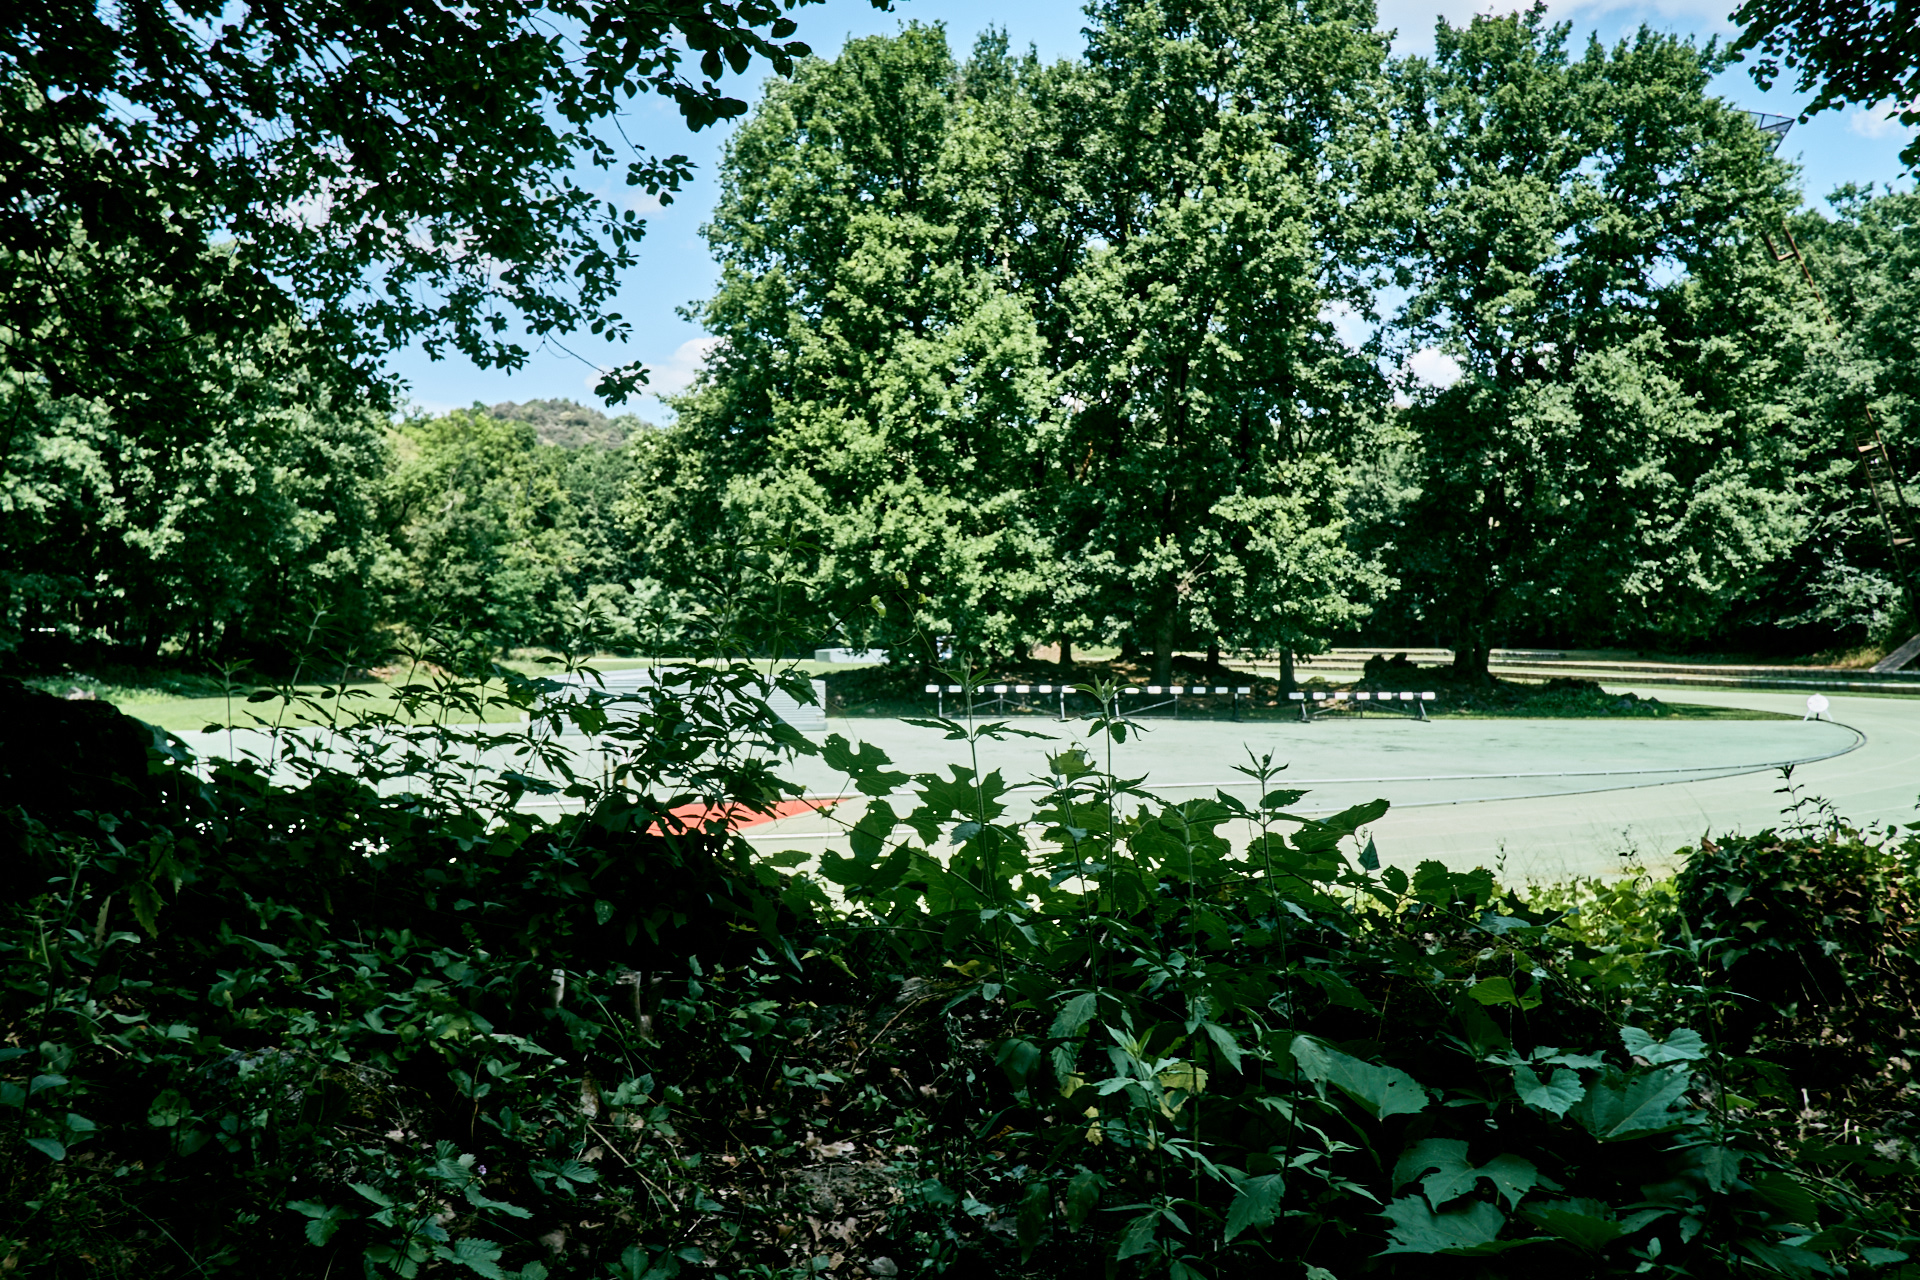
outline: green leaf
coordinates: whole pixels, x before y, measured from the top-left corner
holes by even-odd
[[[1477,1175],[1491,1181],[1512,1208],[1516,1208],[1523,1197],[1540,1183],[1540,1174],[1532,1162],[1516,1154],[1504,1153],[1495,1157],[1480,1168]]]
[[[64,1161],[66,1154],[66,1147],[58,1141],[50,1138],[42,1137],[31,1137],[24,1139],[24,1144],[40,1152],[53,1161]]]
[[[1468,1143],[1454,1139],[1426,1139],[1407,1150],[1396,1164],[1393,1177],[1394,1189],[1416,1179],[1421,1179],[1422,1190],[1433,1207],[1437,1209],[1453,1199],[1472,1190],[1477,1175],[1467,1159]]]
[[[453,1242],[451,1246],[436,1246],[434,1252],[440,1259],[461,1264],[487,1280],[506,1280],[506,1273],[497,1265],[503,1247],[490,1241],[474,1237],[465,1237]]]
[[[1230,1242],[1246,1230],[1264,1227],[1273,1222],[1284,1197],[1284,1180],[1281,1174],[1275,1173],[1248,1178],[1239,1185],[1229,1206],[1223,1241]]]
[[[305,1233],[310,1242],[316,1246],[325,1246],[336,1233],[341,1221],[354,1216],[346,1207],[325,1205],[319,1202],[307,1201],[290,1202],[287,1207],[306,1216],[310,1219],[305,1225]]]
[[[1521,1065],[1514,1068],[1515,1088],[1519,1099],[1527,1106],[1561,1117],[1585,1096],[1586,1090],[1577,1073],[1567,1068],[1561,1068],[1554,1071],[1549,1081],[1543,1082],[1531,1066]]]
[[[1027,1079],[1033,1068],[1043,1056],[1039,1047],[1024,1039],[1016,1037],[1003,1043],[996,1055],[995,1061],[1004,1071],[1012,1085],[1017,1089],[1025,1089]]]
[[[1393,1201],[1382,1213],[1394,1224],[1390,1231],[1390,1246],[1382,1254],[1409,1253],[1459,1255],[1478,1255],[1494,1253],[1534,1242],[1530,1239],[1499,1241],[1495,1239],[1507,1221],[1496,1206],[1485,1202],[1476,1202],[1460,1210],[1436,1214],[1421,1196],[1408,1196]]]
[[[1751,1180],[1755,1193],[1781,1213],[1792,1223],[1809,1228],[1818,1226],[1819,1201],[1808,1187],[1788,1174],[1776,1171],[1757,1175]]]
[[[1161,1218],[1159,1210],[1155,1209],[1138,1216],[1129,1222],[1121,1237],[1116,1255],[1116,1260],[1123,1260],[1153,1250],[1156,1239],[1156,1230]]]
[[[1566,1113],[1603,1142],[1673,1129],[1687,1123],[1690,1115],[1669,1110],[1685,1093],[1691,1078],[1684,1069],[1669,1068],[1628,1077],[1611,1068],[1602,1079],[1589,1086],[1585,1097]]]
[[[1505,976],[1494,976],[1482,980],[1469,989],[1467,995],[1483,1005],[1511,1005],[1524,1009],[1531,1009],[1539,1006],[1543,999],[1532,989],[1524,996],[1516,994],[1510,979]]]
[[[1213,1022],[1204,1022],[1203,1027],[1205,1033],[1226,1060],[1231,1069],[1240,1071],[1244,1053],[1229,1030]]]
[[[1023,1261],[1029,1258],[1033,1250],[1045,1236],[1052,1203],[1052,1188],[1046,1181],[1037,1180],[1027,1184],[1021,1199],[1016,1220],[1016,1235]]]
[[[1077,1035],[1093,1017],[1097,1007],[1097,993],[1088,992],[1074,996],[1060,1009],[1048,1033],[1050,1038],[1065,1038]]]
[[[1533,1207],[1525,1216],[1533,1222],[1556,1237],[1567,1241],[1588,1252],[1596,1253],[1627,1232],[1626,1228],[1616,1219],[1611,1208],[1602,1202],[1584,1198]]]
[[[861,794],[876,798],[885,797],[909,782],[908,774],[885,769],[892,761],[885,752],[870,743],[861,742],[856,749],[844,736],[836,733],[828,736],[822,746],[821,756],[828,767],[847,775]]]
[[[592,1184],[598,1182],[600,1175],[590,1166],[576,1159],[569,1159],[557,1164],[554,1170],[560,1177],[579,1184]]]
[[[531,1211],[510,1203],[489,1198],[481,1192],[477,1182],[468,1184],[464,1189],[464,1195],[468,1202],[478,1208],[503,1213],[514,1218],[527,1219],[532,1217]]]
[[[128,899],[136,920],[149,936],[158,938],[158,915],[164,905],[152,883],[144,880],[136,880],[128,887]]]
[[[192,1113],[191,1102],[177,1091],[170,1089],[161,1092],[149,1106],[148,1123],[154,1127],[169,1128],[176,1126]]]
[[[1706,1057],[1708,1049],[1699,1033],[1686,1029],[1675,1030],[1664,1042],[1654,1041],[1648,1033],[1637,1027],[1628,1026],[1622,1029],[1622,1039],[1628,1053],[1654,1066],[1697,1060]]]
[[[1340,1089],[1377,1119],[1398,1114],[1415,1114],[1425,1109],[1428,1099],[1424,1089],[1410,1076],[1398,1069],[1369,1063],[1334,1050],[1310,1037],[1298,1036],[1289,1047],[1305,1076],[1316,1083],[1329,1083]]]
[[[1064,1199],[1064,1213],[1070,1228],[1077,1230],[1084,1224],[1098,1203],[1105,1180],[1095,1172],[1082,1168],[1068,1183]]]
[[[379,1190],[365,1183],[348,1183],[349,1188],[382,1209],[394,1208],[395,1202]]]

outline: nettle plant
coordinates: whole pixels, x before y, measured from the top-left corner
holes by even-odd
[[[1666,974],[1699,970],[1699,943],[1634,963],[1589,942],[1564,910],[1535,911],[1486,871],[1383,867],[1372,841],[1347,856],[1385,800],[1319,818],[1296,811],[1306,793],[1273,786],[1281,772],[1268,757],[1242,768],[1257,796],[1162,802],[1080,746],[1059,752],[1032,812],[1016,815],[1006,779],[978,768],[979,743],[1025,732],[1009,723],[920,722],[968,748],[973,763],[911,780],[918,805],[901,816],[888,799],[904,781],[876,751],[829,738],[825,754],[871,802],[849,832],[850,856],[824,856],[817,870],[909,969],[958,964],[970,985],[947,999],[947,1012],[980,1007],[998,1027],[999,1088],[977,1088],[970,1160],[948,1151],[937,1162],[946,1196],[926,1184],[901,1215],[934,1257],[958,1259],[983,1236],[950,1208],[981,1219],[1034,1274],[1281,1274],[1342,1275],[1359,1268],[1425,1275],[1566,1265],[1597,1273],[1721,1274],[1730,1269],[1843,1274],[1835,1252],[1874,1264],[1901,1261],[1899,1227],[1844,1217],[1730,1112],[1720,1081],[1727,1064],[1684,1018],[1714,1005]],[[1092,721],[1092,738],[1110,749],[1141,729],[1112,713]]]
[[[1709,938],[1662,942],[1615,893],[1534,909],[1484,871],[1384,867],[1365,831],[1386,801],[1317,817],[1270,758],[1246,766],[1249,794],[1165,802],[1120,767],[1139,728],[1108,707],[1029,784],[982,768],[981,745],[1032,731],[966,717],[920,721],[965,756],[942,773],[907,775],[871,745],[805,739],[766,709],[772,687],[809,699],[806,680],[743,663],[662,667],[651,688],[615,698],[579,679],[535,680],[440,658],[378,715],[340,713],[349,685],[265,695],[259,760],[201,762],[124,718],[100,723],[97,757],[125,765],[41,787],[9,819],[24,869],[6,898],[0,1260],[25,1275],[312,1274],[651,1277],[935,1274],[1199,1276],[1502,1273],[1556,1265],[1593,1275],[1839,1274],[1903,1260],[1908,1222],[1841,1179],[1798,1172],[1734,1093]],[[800,795],[781,767],[812,751],[846,776],[846,852],[754,854],[728,819]]]

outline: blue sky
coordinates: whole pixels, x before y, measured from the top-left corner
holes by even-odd
[[[633,322],[632,341],[607,344],[582,333],[537,351],[517,373],[478,369],[458,356],[432,361],[415,349],[395,354],[388,366],[404,380],[417,407],[435,412],[472,403],[557,397],[598,405],[591,389],[596,367],[645,361],[655,390],[671,394],[691,381],[709,340],[676,311],[711,292],[718,274],[698,232],[715,199],[714,171],[726,142],[727,125],[689,135],[666,99],[639,102],[624,127],[633,141],[659,151],[689,155],[697,175],[671,206],[634,205],[647,213],[649,234],[613,308]],[[893,32],[905,20],[944,23],[955,52],[962,54],[989,25],[1006,29],[1016,49],[1034,45],[1045,60],[1077,56],[1085,19],[1078,0],[907,0],[890,13],[877,12],[864,0],[828,0],[796,11],[801,36],[823,57],[835,54],[848,38]],[[1842,182],[1905,184],[1897,156],[1909,133],[1883,117],[1852,109],[1829,113],[1794,128],[1781,152],[1801,165],[1803,189],[1816,201]],[[1609,42],[1644,24],[1701,38],[1729,37],[1734,28],[1724,19],[1735,0],[1665,0],[1655,4],[1560,1],[1549,6],[1554,19],[1572,22],[1578,40],[1591,30]],[[1379,0],[1381,23],[1397,30],[1395,51],[1429,52],[1437,16],[1461,23],[1477,11],[1505,11],[1515,5],[1472,0]],[[1722,76],[1715,88],[1734,106],[1796,116],[1808,97],[1781,86],[1763,95],[1738,66]],[[732,81],[733,92],[757,101],[762,71]],[[671,416],[652,396],[625,407],[657,421]]]

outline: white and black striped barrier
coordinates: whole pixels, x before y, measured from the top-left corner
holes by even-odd
[[[1422,721],[1427,721],[1426,703],[1436,700],[1436,692],[1388,691],[1375,692],[1359,691],[1316,691],[1311,693],[1296,691],[1289,694],[1289,699],[1299,704],[1302,722],[1310,722],[1314,712],[1349,707],[1358,713],[1383,704],[1394,711],[1407,713]]]
[[[1251,698],[1251,686],[1175,686],[1124,687],[1118,691],[1124,697],[1153,696],[1163,700],[1143,705],[1129,704],[1124,709],[1130,715],[1168,707],[1177,718],[1179,697],[1229,697],[1235,719],[1241,697]],[[1066,698],[1077,686],[1042,684],[995,684],[975,686],[975,696],[992,694],[990,698],[973,704],[973,713],[1010,709],[1024,696],[1040,695],[1058,697],[1059,719],[1067,720]],[[966,686],[927,684],[924,691],[936,694],[938,714],[944,716],[944,696],[964,694]]]

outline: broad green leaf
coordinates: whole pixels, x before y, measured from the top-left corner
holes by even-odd
[[[1097,993],[1089,992],[1074,996],[1060,1009],[1049,1031],[1050,1038],[1064,1038],[1076,1035],[1084,1028],[1094,1015],[1097,1005]]]
[[[128,888],[128,898],[136,920],[150,937],[158,937],[158,916],[164,905],[152,882],[144,880],[136,880]]]
[[[1160,1211],[1156,1209],[1140,1215],[1129,1222],[1122,1235],[1115,1256],[1118,1261],[1151,1251],[1155,1244],[1157,1226],[1161,1218]]]
[[[30,1137],[23,1140],[24,1144],[40,1152],[53,1161],[64,1161],[66,1154],[66,1147],[59,1141],[44,1137]]]
[[[1585,1096],[1586,1090],[1577,1073],[1567,1068],[1559,1068],[1553,1072],[1550,1080],[1544,1082],[1530,1066],[1520,1065],[1514,1068],[1515,1088],[1519,1099],[1526,1105],[1560,1117]]]
[[[870,743],[862,742],[855,748],[843,735],[829,734],[822,746],[821,755],[828,767],[847,775],[862,794],[877,798],[887,796],[910,781],[907,774],[884,768],[893,762],[884,751]]]
[[[1597,1252],[1626,1232],[1626,1228],[1615,1218],[1612,1209],[1603,1202],[1585,1198],[1534,1206],[1524,1215],[1544,1230],[1589,1252]]]
[[[1516,1208],[1523,1197],[1539,1183],[1540,1177],[1538,1170],[1532,1162],[1516,1154],[1504,1153],[1493,1158],[1479,1169],[1478,1176],[1490,1180],[1512,1208]]]
[[[1016,1089],[1024,1089],[1030,1072],[1043,1056],[1039,1047],[1026,1039],[1015,1037],[1004,1042],[997,1053],[995,1060]]]
[[[1472,1190],[1477,1177],[1467,1158],[1468,1143],[1455,1139],[1426,1139],[1409,1148],[1396,1163],[1393,1176],[1394,1191],[1416,1179],[1421,1181],[1422,1190],[1436,1210],[1458,1196]]]
[[[1224,1240],[1229,1243],[1242,1232],[1267,1226],[1274,1221],[1284,1195],[1284,1181],[1281,1174],[1275,1173],[1248,1178],[1239,1185],[1229,1206],[1224,1232]]]
[[[1105,1181],[1098,1173],[1082,1168],[1068,1183],[1064,1197],[1064,1210],[1069,1226],[1076,1230],[1083,1225],[1097,1204]]]
[[[1290,1048],[1304,1075],[1315,1083],[1329,1083],[1340,1089],[1377,1119],[1398,1114],[1415,1114],[1425,1109],[1428,1099],[1425,1090],[1410,1076],[1398,1069],[1369,1063],[1334,1050],[1308,1036],[1294,1038]]]
[[[1394,1224],[1390,1231],[1390,1243],[1384,1254],[1407,1253],[1463,1255],[1478,1255],[1498,1252],[1534,1242],[1529,1239],[1498,1241],[1497,1236],[1507,1221],[1496,1206],[1486,1202],[1475,1202],[1459,1210],[1436,1214],[1421,1196],[1397,1198],[1382,1213]]]
[[[1697,1060],[1706,1057],[1708,1049],[1702,1037],[1696,1032],[1685,1028],[1674,1031],[1664,1042],[1656,1041],[1641,1028],[1629,1026],[1622,1029],[1622,1039],[1628,1053],[1654,1066]]]
[[[1806,1185],[1786,1173],[1776,1171],[1757,1175],[1751,1180],[1755,1193],[1775,1208],[1792,1223],[1810,1228],[1817,1226],[1819,1217],[1819,1201]]]
[[[497,1263],[503,1248],[496,1243],[475,1237],[464,1237],[452,1242],[451,1246],[437,1246],[434,1253],[443,1260],[461,1264],[487,1280],[506,1280],[506,1274]]]
[[[1687,1123],[1686,1113],[1675,1114],[1670,1108],[1685,1094],[1691,1079],[1685,1069],[1669,1068],[1626,1077],[1616,1070],[1609,1070],[1602,1079],[1589,1086],[1585,1097],[1566,1112],[1602,1142],[1672,1129]]]
[[[168,1128],[176,1126],[191,1114],[191,1103],[179,1092],[169,1089],[161,1092],[150,1105],[147,1122],[155,1127]]]
[[[515,1218],[526,1219],[532,1217],[532,1213],[526,1209],[507,1202],[491,1199],[480,1191],[478,1182],[467,1184],[464,1190],[465,1199],[477,1208],[499,1212]]]
[[[1468,995],[1483,1005],[1512,1005],[1522,1009],[1531,1009],[1539,1006],[1543,1000],[1534,989],[1523,995],[1517,994],[1510,979],[1505,976],[1494,976],[1482,980],[1468,990]]]
[[[1243,1057],[1243,1051],[1229,1030],[1213,1022],[1207,1022],[1202,1025],[1206,1035],[1219,1050],[1232,1069],[1236,1071],[1240,1070]]]
[[[1025,1261],[1045,1235],[1052,1202],[1052,1187],[1043,1180],[1034,1180],[1025,1187],[1016,1217],[1016,1237]]]

